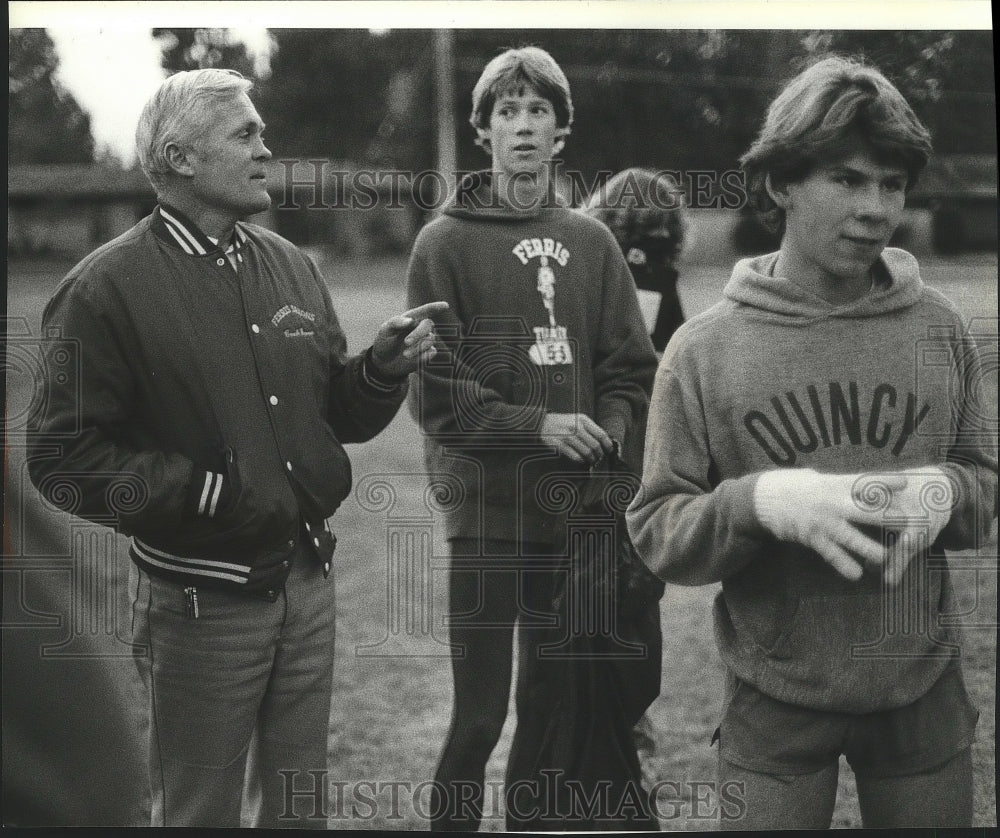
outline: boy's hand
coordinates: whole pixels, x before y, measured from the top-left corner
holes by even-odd
[[[895,539],[890,546],[883,571],[886,581],[891,585],[898,584],[914,555],[931,546],[950,519],[956,495],[952,482],[941,468],[934,466],[907,469],[900,473],[906,477],[905,486],[893,492],[889,507],[881,513],[890,520]]]
[[[855,582],[862,577],[865,563],[881,567],[885,559],[883,543],[862,533],[857,526],[884,524],[886,518],[885,497],[907,487],[908,477],[902,473],[831,475],[822,474],[811,469],[780,469],[763,473],[755,485],[753,500],[758,519],[776,538],[796,542],[817,551],[840,575]]]
[[[588,416],[581,413],[549,413],[544,418],[540,432],[540,440],[551,447],[558,453],[578,463],[593,464],[614,450],[614,443],[604,429]]]
[[[381,324],[372,345],[372,358],[379,373],[388,378],[401,378],[417,369],[422,358],[431,359],[436,353],[433,317],[449,309],[448,303],[442,301],[428,303],[393,317]]]

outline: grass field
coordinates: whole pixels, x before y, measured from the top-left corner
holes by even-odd
[[[404,409],[385,433],[372,443],[350,447],[357,489],[331,522],[337,534],[338,633],[330,740],[332,778],[344,792],[330,800],[333,828],[384,829],[424,829],[427,825],[411,802],[411,792],[432,776],[450,713],[451,687],[442,620],[445,609],[443,561],[445,550],[433,508],[425,504],[420,434]],[[708,746],[719,708],[722,674],[712,636],[710,608],[714,587],[688,589],[669,586],[661,605],[664,642],[663,691],[650,710],[656,748],[643,767],[648,778],[682,784],[715,779],[715,750]],[[983,572],[955,574],[967,625],[963,660],[968,686],[981,715],[974,746],[976,786],[975,825],[996,825],[994,776],[996,637],[996,536],[990,548],[979,551]],[[341,320],[354,351],[365,347],[380,320],[403,308],[403,261],[335,262],[320,255]],[[975,256],[953,261],[928,261],[924,266],[924,279],[949,295],[968,317],[986,318],[995,336],[997,312],[997,259]],[[9,265],[8,316],[24,318],[32,334],[37,334],[42,306],[67,265],[36,262]],[[729,271],[709,266],[688,266],[682,274],[681,294],[688,317],[717,301]],[[398,574],[390,551],[396,535],[416,530],[432,532],[435,556],[424,574]],[[699,830],[716,828],[707,803],[695,810],[689,803],[661,822],[664,829]],[[844,764],[834,823],[838,827],[861,826],[850,771]],[[489,765],[487,779],[500,783],[512,729],[511,717]],[[8,413],[15,413],[28,399],[24,381],[8,376]],[[502,830],[502,810],[488,801],[484,830]],[[396,585],[421,579],[427,587],[416,591]],[[398,804],[393,806],[391,784],[398,784]],[[991,402],[997,403],[994,364]],[[16,473],[16,452],[12,452],[12,473]]]

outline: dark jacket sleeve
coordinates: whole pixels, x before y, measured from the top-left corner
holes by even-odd
[[[395,416],[408,391],[408,377],[397,381],[383,379],[373,367],[367,353],[348,357],[346,337],[340,325],[327,287],[314,263],[309,259],[310,268],[322,291],[330,331],[331,359],[330,395],[326,419],[341,443],[357,443],[369,441],[386,428]]]
[[[113,299],[102,288],[99,277],[87,277],[97,282],[64,281],[45,309],[42,322],[41,369],[36,382],[36,397],[41,413],[27,434],[29,476],[44,498],[57,507],[87,519],[141,535],[177,526],[183,517],[195,464],[182,455],[155,450],[138,450],[127,442],[130,407],[134,402],[135,379],[119,338],[120,323],[115,316]]]
[[[461,321],[462,306],[458,286],[460,281],[443,248],[436,248],[426,226],[417,237],[408,267],[407,290],[408,307],[413,307],[437,300],[449,302],[449,310],[439,317],[435,327],[439,340],[439,352],[418,374],[410,401],[411,412],[427,435],[439,438],[458,437],[465,443],[489,442],[501,430],[505,435],[518,434],[536,436],[545,415],[544,405],[517,405],[509,403],[499,391],[484,384],[474,365],[468,363],[466,324]]]

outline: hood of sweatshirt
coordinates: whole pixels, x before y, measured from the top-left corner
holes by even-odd
[[[778,252],[741,260],[735,265],[732,275],[723,292],[726,298],[756,310],[766,319],[799,321],[806,325],[825,319],[849,319],[873,317],[912,306],[921,299],[925,287],[920,277],[917,260],[906,251],[895,248],[885,248],[873,269],[876,280],[871,290],[856,300],[841,304],[834,304],[791,280],[773,275],[773,269],[778,257]]]
[[[454,217],[480,220],[484,219],[507,220],[524,220],[538,217],[541,212],[547,209],[565,208],[568,203],[555,192],[552,178],[550,181],[548,194],[544,200],[530,206],[520,207],[500,201],[494,183],[493,173],[489,170],[467,173],[459,183],[457,189],[447,200],[442,210],[443,214]]]

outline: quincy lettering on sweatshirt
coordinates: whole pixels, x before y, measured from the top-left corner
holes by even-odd
[[[898,457],[931,409],[928,401],[919,406],[915,392],[900,393],[894,384],[887,382],[876,383],[870,399],[860,402],[857,380],[808,385],[801,391],[788,390],[765,397],[767,404],[748,410],[743,417],[743,424],[774,465],[787,468],[797,467],[799,455],[813,453],[819,446],[866,445],[879,449],[891,445],[891,455]]]
[[[722,659],[739,677],[780,700],[819,709],[866,712],[906,705],[926,692],[959,650],[957,629],[939,617],[954,607],[953,588],[941,550],[977,547],[988,535],[995,515],[997,468],[995,445],[981,406],[981,367],[976,349],[953,305],[921,281],[915,259],[904,251],[888,248],[877,265],[880,279],[867,295],[849,304],[834,306],[791,281],[771,276],[777,253],[740,261],[735,267],[721,302],[683,326],[668,346],[657,372],[648,425],[642,487],[627,515],[630,532],[647,565],[663,579],[680,584],[723,583],[714,607],[716,636]],[[756,519],[752,499],[756,479],[765,469],[810,468],[827,473],[873,472],[940,465],[956,490],[956,505],[933,550],[916,556],[897,589],[886,589],[878,572],[867,571],[859,582],[846,581],[810,549],[773,538]]]

